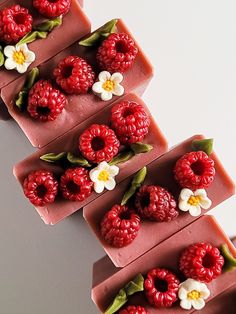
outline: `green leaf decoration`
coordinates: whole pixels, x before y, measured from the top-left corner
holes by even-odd
[[[210,155],[212,153],[213,149],[213,139],[211,138],[212,139],[207,139],[195,140],[192,142],[192,146],[193,150],[198,151],[203,151],[208,155]]]
[[[67,155],[67,153],[63,152],[57,154],[53,153],[49,153],[41,156],[40,159],[47,162],[51,163],[55,163],[64,159]]]
[[[131,147],[132,151],[136,154],[135,155],[142,153],[150,152],[153,148],[153,146],[148,144],[140,143],[142,142],[138,142],[136,143],[131,145]]]
[[[17,45],[28,44],[33,42],[37,39],[45,39],[47,37],[48,33],[49,32],[38,31],[34,31],[32,32],[31,32],[25,35],[17,44]]]
[[[0,67],[4,64],[5,60],[4,54],[3,53],[3,49],[1,45],[0,47]]]
[[[120,163],[123,163],[129,160],[134,156],[134,152],[132,151],[125,151],[120,153],[112,159],[109,163],[109,165],[116,165]]]
[[[61,17],[57,17],[57,18],[50,20],[48,20],[42,23],[35,26],[34,29],[35,31],[44,32],[51,32],[54,28],[62,25],[62,19]]]
[[[128,297],[134,294],[135,293],[140,292],[144,290],[144,279],[142,275],[143,274],[139,274],[123,288],[121,289],[112,302],[106,310],[104,314],[111,314],[115,313],[128,301]]]
[[[16,97],[15,104],[20,110],[20,111],[24,111],[25,110],[27,106],[28,96],[29,91],[37,81],[39,77],[39,69],[36,67],[35,66],[28,74],[25,83],[22,89],[18,94]]]
[[[113,19],[105,24],[96,31],[92,33],[89,37],[86,38],[81,40],[79,43],[81,46],[90,47],[96,46],[99,43],[110,35],[110,34],[115,32],[116,26],[118,20],[117,19]]]
[[[132,196],[136,193],[137,189],[139,189],[143,183],[146,177],[147,173],[147,169],[148,168],[144,167],[138,171],[134,177],[131,183],[131,185],[128,191],[124,194],[121,204],[122,206],[126,204]]]
[[[236,267],[236,258],[234,257],[233,256],[229,250],[228,245],[226,244],[222,244],[220,248],[221,253],[223,256],[225,261],[224,268],[223,268],[225,272],[231,271],[235,269]]]
[[[84,158],[80,155],[81,156],[76,156],[71,153],[67,153],[67,159],[71,164],[79,166],[87,167],[91,167],[91,163],[90,165],[89,162]]]

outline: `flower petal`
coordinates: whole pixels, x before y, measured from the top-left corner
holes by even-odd
[[[102,193],[104,191],[105,185],[103,181],[98,181],[94,183],[94,189],[96,193]]]
[[[191,216],[196,217],[200,215],[201,213],[201,209],[200,205],[195,205],[197,206],[191,206],[190,210],[189,208],[189,214],[190,212]]]
[[[111,74],[107,71],[103,71],[99,73],[98,77],[99,81],[103,83],[108,80],[110,80],[111,76]]]
[[[26,63],[30,63],[30,64],[35,61],[35,59],[36,57],[34,52],[30,51],[26,54]]]
[[[115,73],[113,73],[110,79],[116,84],[118,84],[122,82],[123,80],[123,75],[121,73],[117,72]]]
[[[112,92],[104,91],[101,93],[101,98],[103,101],[107,101],[111,100],[113,95],[112,96]]]
[[[4,50],[4,55],[7,57],[12,58],[13,54],[16,50],[14,46],[11,46],[9,45],[5,47]]]
[[[207,299],[210,295],[210,291],[207,286],[206,284],[202,283],[201,284],[200,288],[201,296],[203,299]]]
[[[209,209],[211,207],[212,203],[212,201],[207,197],[203,198],[201,198],[200,203],[201,207],[204,209]]]
[[[179,299],[183,300],[187,298],[188,291],[186,290],[184,286],[180,286],[178,293],[178,295]]]
[[[195,196],[199,196],[204,198],[207,197],[207,193],[205,189],[197,189],[194,193]]]
[[[102,86],[102,83],[101,82],[98,82],[94,83],[92,87],[92,91],[95,93],[101,94],[104,90]]]
[[[16,64],[16,69],[20,74],[21,72],[21,74],[26,72],[28,68],[29,64],[28,63],[25,63],[21,64]]]
[[[89,175],[90,179],[94,182],[97,182],[98,180],[98,176],[100,171],[96,168],[92,169],[89,173]]]
[[[113,177],[117,175],[118,175],[119,171],[119,167],[118,167],[114,165],[112,166],[110,166],[109,171],[110,176]]]
[[[4,65],[6,66],[4,67],[8,70],[12,70],[15,69],[17,65],[16,64],[11,58],[7,58]]]
[[[118,96],[122,96],[124,93],[124,87],[119,84],[116,84],[114,87],[113,91],[111,92],[115,95]]]
[[[180,305],[183,309],[190,310],[192,306],[192,304],[191,300],[187,299],[182,300],[180,301]]]
[[[190,196],[194,195],[193,191],[192,191],[189,189],[185,188],[181,190],[179,198],[183,200],[187,200],[188,202],[188,200],[190,197]]]
[[[200,291],[200,287],[201,287],[199,282],[191,278],[189,278],[181,284],[181,288],[183,286],[186,290],[190,292],[190,291],[195,290]]]
[[[199,310],[203,309],[205,305],[205,301],[201,298],[200,298],[196,300],[192,300],[192,305],[194,309]]]
[[[111,177],[110,176],[109,180],[108,180],[105,182],[104,183],[106,189],[109,190],[113,190],[115,188],[116,184],[115,180]]]
[[[192,206],[188,204],[187,200],[180,200],[178,204],[178,206],[181,211],[185,211],[185,212],[190,210],[190,206]]]
[[[109,165],[106,161],[102,161],[102,163],[101,161],[97,167],[97,169],[101,171],[102,170],[107,170],[111,167]]]
[[[20,45],[16,45],[16,47],[17,51],[21,51],[26,55],[31,51],[29,50],[27,44],[22,44]]]

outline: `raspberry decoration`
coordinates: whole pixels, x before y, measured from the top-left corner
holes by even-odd
[[[147,313],[146,309],[140,306],[137,306],[131,305],[125,308],[120,310],[119,313],[120,314],[147,314]]]
[[[69,11],[71,4],[71,0],[33,0],[33,5],[38,12],[42,15],[49,18],[55,18],[65,14]]]
[[[174,198],[168,191],[163,188],[159,186],[155,186],[151,185],[149,186],[145,185],[141,187],[136,195],[135,206],[142,217],[161,222],[165,221],[168,222],[178,217],[179,211],[178,213],[176,202]]]
[[[94,82],[95,78],[95,74],[93,71],[91,66],[83,59],[79,57],[75,56],[68,56],[59,62],[58,66],[55,68],[53,73],[57,83],[66,93],[71,94],[83,94],[87,93],[92,86]]]
[[[138,142],[141,142],[148,133],[149,128],[150,124],[150,120],[142,105],[135,102],[129,101],[123,101],[123,102],[116,104],[112,109],[111,113],[111,117],[112,127],[116,133],[121,143],[126,145],[131,144]]]
[[[209,243],[197,243],[192,245],[191,245],[184,250],[181,255],[180,260],[180,269],[187,278],[191,278],[203,282],[208,283],[210,282],[222,273],[222,268],[224,264],[224,258],[220,253],[219,249],[215,247]]]
[[[144,289],[148,302],[153,306],[157,308],[160,307],[171,307],[177,299],[178,291],[180,282],[177,277],[173,273],[166,269],[162,268],[155,268],[148,273],[146,279],[144,283]]]
[[[107,243],[114,247],[122,247],[126,246],[132,242],[136,237],[138,233],[140,226],[140,217],[132,210],[131,210],[126,206],[122,206],[117,204],[112,207],[110,211],[107,212],[103,219],[101,223],[101,232],[102,236]]]
[[[64,94],[57,89],[53,87],[50,81],[46,80],[40,80],[33,86],[29,93],[28,103],[27,110],[31,117],[39,120],[43,122],[51,121],[55,120],[62,111],[66,104],[67,104],[67,100]]]
[[[187,153],[180,158],[176,163],[174,170],[175,178],[181,187],[190,189],[194,191],[197,189],[203,189],[208,187],[213,182],[215,174],[214,162],[204,151],[200,151],[193,152]]]
[[[92,182],[89,177],[89,174],[87,170],[81,167],[76,167],[78,168],[71,168],[67,169],[63,175],[61,176],[60,183],[60,189],[64,198],[71,201],[82,201],[89,197],[92,192],[93,183]]]
[[[113,130],[108,127],[109,126],[103,125],[93,124],[87,129],[82,133],[79,139],[79,148],[84,157],[90,161],[95,163],[99,163],[103,161],[109,162],[117,154],[119,149],[120,143],[115,134]]]
[[[26,8],[22,7],[19,5],[14,5],[12,6],[4,9],[0,11],[0,41],[2,41],[6,44],[15,44],[21,39],[29,32],[33,29],[32,28],[33,19],[29,12]]]
[[[28,176],[24,181],[23,186],[24,193],[25,195],[30,201],[33,205],[38,206],[43,206],[50,203],[53,203],[58,192],[58,182],[55,180],[52,172],[47,170],[38,170],[31,172]]]
[[[98,50],[97,56],[96,56],[98,64],[101,70],[105,70],[112,73],[114,72],[118,72],[122,73],[128,70],[132,65],[136,57],[138,52],[138,48],[136,47],[135,43],[132,38],[128,35],[124,33],[113,33],[106,39],[102,43]]]

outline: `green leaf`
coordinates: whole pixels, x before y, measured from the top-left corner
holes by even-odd
[[[135,155],[142,153],[150,152],[153,148],[153,146],[148,144],[140,143],[142,142],[138,142],[136,143],[131,145],[131,147],[132,151],[136,154]]]
[[[203,151],[208,155],[210,155],[212,153],[213,147],[213,139],[211,138],[212,139],[207,139],[195,140],[192,142],[192,146],[193,150],[198,151]]]
[[[17,44],[17,45],[26,44],[33,42],[37,39],[45,39],[47,37],[48,33],[49,32],[38,31],[34,31],[32,32],[31,32],[25,35]]]
[[[36,67],[34,67],[29,73],[26,79],[25,86],[26,89],[30,90],[38,80],[39,78],[39,69]]]
[[[226,272],[234,270],[236,267],[236,258],[234,257],[233,256],[229,250],[228,245],[226,244],[222,244],[220,248],[221,253],[223,256],[225,261],[223,270],[226,271]]]
[[[125,286],[125,291],[126,291],[128,296],[130,296],[136,293],[144,290],[144,279],[141,273],[140,273],[131,281]]]
[[[55,163],[62,160],[66,157],[67,153],[63,152],[57,154],[53,153],[50,153],[40,156],[40,159],[47,162],[51,163]]]
[[[137,189],[139,189],[143,183],[146,177],[147,173],[147,169],[148,168],[144,167],[138,171],[134,177],[131,183],[131,185],[128,191],[124,194],[121,204],[122,206],[126,204],[132,196],[136,193]]]
[[[106,310],[104,314],[112,314],[117,312],[128,300],[126,293],[124,289],[121,289],[113,301],[110,305]]]
[[[67,153],[67,159],[71,164],[79,166],[87,167],[91,167],[91,163],[90,165],[89,163],[84,157],[80,156],[82,155],[76,156],[71,153]]]
[[[109,36],[110,34],[115,32],[116,26],[118,20],[117,19],[113,19],[105,24],[96,31],[92,33],[89,37],[86,38],[81,40],[79,43],[82,46],[91,47],[96,45]]]
[[[54,28],[62,25],[62,19],[61,17],[57,17],[57,18],[50,20],[45,21],[42,23],[35,26],[34,29],[35,31],[46,32],[51,32]]]
[[[3,49],[1,45],[0,47],[0,67],[4,64],[5,60],[4,54],[3,53]]]
[[[123,163],[129,160],[134,156],[134,152],[132,151],[125,151],[120,153],[112,159],[109,163],[109,165],[116,165],[120,163]]]

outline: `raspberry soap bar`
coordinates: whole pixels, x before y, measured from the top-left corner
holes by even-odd
[[[111,246],[105,242],[101,234],[100,224],[106,212],[110,210],[113,205],[121,203],[122,197],[129,187],[132,178],[129,177],[118,185],[115,190],[100,196],[97,200],[84,207],[83,215],[85,219],[95,234],[106,252],[117,267],[123,267],[130,263],[152,248],[168,238],[198,218],[192,216],[187,212],[180,211],[179,216],[174,220],[166,222],[156,222],[144,220],[141,223],[140,229],[137,236],[132,243],[124,247],[119,248]],[[183,155],[192,150],[192,141],[205,138],[199,135],[195,135],[173,148],[167,153],[147,165],[147,176],[145,180],[145,185],[158,185],[168,190],[177,200],[181,189],[174,177],[173,171],[176,161]],[[207,210],[202,210],[202,215],[227,199],[235,193],[235,187],[233,182],[223,167],[215,153],[210,154],[215,163],[216,174],[214,180],[207,190],[208,197],[212,200],[212,206]],[[143,166],[140,163],[140,168]]]
[[[103,101],[91,92],[79,95],[66,95],[68,102],[60,115],[56,120],[43,123],[37,120],[33,120],[26,112],[20,112],[14,103],[14,99],[23,86],[26,77],[24,76],[16,80],[3,89],[1,95],[11,115],[20,126],[34,147],[42,147],[49,143],[56,138],[65,133],[70,129],[79,124],[105,107],[115,100],[117,96],[109,101]],[[153,75],[153,68],[145,56],[140,47],[136,44],[139,50],[133,65],[128,71],[124,73],[124,78],[122,84],[126,94],[130,92],[134,92],[139,95],[142,95]],[[47,79],[52,78],[53,71],[59,61],[70,55],[75,55],[84,58],[92,67],[97,72],[96,55],[96,50],[92,47],[83,47],[77,42],[63,51],[50,60],[39,66],[40,73],[40,77]],[[118,20],[116,27],[117,33],[125,33],[132,36],[122,20]],[[62,33],[67,34],[67,32]]]
[[[109,120],[112,106],[121,101],[133,101],[141,104],[149,115],[151,122],[148,135],[144,139],[143,143],[147,143],[153,146],[153,149],[148,153],[136,155],[131,159],[123,163],[119,164],[120,171],[116,181],[120,182],[138,170],[140,166],[142,167],[167,151],[167,144],[166,140],[159,129],[151,115],[147,107],[139,97],[134,94],[130,94],[123,97],[106,107],[95,115],[91,117],[68,132],[64,135],[25,159],[14,167],[14,174],[22,186],[24,180],[31,171],[39,169],[47,169],[52,171],[58,175],[62,175],[63,169],[58,166],[40,160],[40,156],[49,153],[71,152],[76,153],[78,149],[78,140],[81,133],[93,123],[104,124],[109,125]],[[43,207],[37,207],[36,209],[43,220],[47,224],[55,224],[97,198],[99,195],[93,192],[87,199],[81,202],[73,202],[59,198],[53,203]]]
[[[158,267],[163,267],[172,271],[181,279],[180,271],[178,270],[180,253],[187,247],[192,244],[201,242],[210,243],[215,247],[219,247],[223,244],[227,244],[232,255],[236,258],[236,251],[233,245],[224,232],[218,224],[214,217],[205,215],[199,218],[194,222],[155,247],[151,250],[124,268],[116,268],[109,259],[108,257],[105,257],[94,264],[93,271],[93,278],[92,299],[101,311],[104,313],[108,306],[119,291],[123,287],[140,272],[144,277],[152,269]],[[210,295],[204,308],[201,313],[211,313],[217,314],[218,312],[211,311],[212,306],[210,301],[213,300],[213,304],[219,304],[217,296],[234,286],[235,288],[236,275],[236,271],[222,273],[206,285],[210,291]],[[131,304],[143,306],[149,314],[164,313],[193,313],[195,309],[187,310],[182,309],[177,300],[170,308],[155,308],[149,305],[143,292],[133,296],[128,300]],[[208,310],[209,303],[209,312]]]

